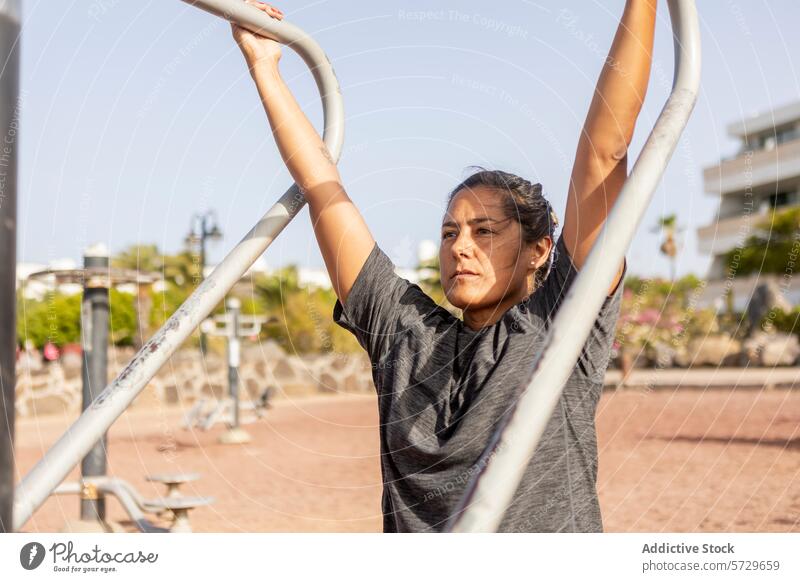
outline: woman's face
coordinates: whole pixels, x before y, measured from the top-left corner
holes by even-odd
[[[523,245],[521,226],[516,220],[505,215],[502,206],[502,194],[490,188],[480,186],[470,189],[462,189],[453,197],[442,223],[440,254],[440,272],[442,285],[448,301],[457,308],[472,310],[494,306],[503,308],[502,303],[508,303],[504,310],[525,298],[530,292],[529,277],[538,265],[538,245]]]

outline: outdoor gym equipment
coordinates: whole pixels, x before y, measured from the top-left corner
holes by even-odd
[[[115,496],[141,533],[188,533],[192,531],[189,520],[189,512],[197,507],[210,505],[214,501],[213,497],[182,496],[177,491],[177,485],[199,478],[197,474],[150,476],[147,480],[168,484],[167,495],[156,499],[146,499],[131,485],[123,479],[106,476],[83,476],[80,482],[68,482],[60,485],[54,490],[53,495],[62,495],[77,494],[83,499],[97,499],[107,495]],[[157,526],[145,517],[145,513],[152,513],[173,518],[170,529]]]
[[[40,280],[49,281],[55,290],[64,284],[82,285],[81,318],[82,386],[82,410],[86,410],[107,383],[110,310],[109,291],[112,287],[127,284],[150,285],[157,279],[156,275],[133,270],[111,268],[108,250],[103,244],[90,245],[84,252],[84,267],[80,269],[47,269],[29,274],[26,282]],[[105,433],[81,461],[81,477],[100,477],[106,475],[107,459],[107,447]],[[105,500],[101,491],[98,495],[93,488],[80,488],[80,520],[104,522],[105,518]]]
[[[113,382],[106,388],[18,485],[14,494],[13,529],[18,531],[68,474],[72,467],[89,451],[171,356],[303,207],[306,202],[297,185],[292,185],[278,200],[150,340],[139,351]],[[309,67],[320,92],[324,115],[323,139],[334,161],[338,161],[343,143],[344,110],[338,83],[329,60],[317,43],[303,31],[285,21],[278,21],[240,0],[185,0],[189,4],[235,22],[252,31],[272,38],[295,50]]]
[[[78,527],[81,532],[92,523],[107,529],[105,500],[107,495],[115,496],[140,531],[148,533],[161,532],[191,532],[188,515],[191,509],[212,503],[213,499],[204,497],[184,497],[177,490],[177,485],[199,478],[197,474],[153,475],[147,479],[167,485],[166,495],[163,499],[146,500],[128,483],[121,479],[106,476],[107,458],[106,434],[104,434],[81,461],[81,479],[77,482],[62,483],[53,493],[57,495],[77,494],[80,499],[80,523],[69,523],[68,528]],[[89,247],[84,253],[84,269],[48,269],[30,274],[28,280],[49,279],[55,287],[67,283],[83,285],[81,312],[82,382],[82,410],[86,410],[107,382],[109,334],[109,290],[112,286],[125,284],[150,285],[157,279],[155,275],[136,271],[111,268],[107,249],[102,244]],[[167,529],[154,525],[145,517],[143,512],[155,513],[172,520],[172,527]]]
[[[228,366],[228,395],[219,399],[199,399],[184,418],[184,428],[199,427],[203,430],[208,430],[218,422],[225,423],[230,429],[219,438],[223,444],[241,444],[249,442],[249,436],[240,426],[264,417],[269,406],[269,398],[274,390],[269,387],[263,391],[257,401],[241,402],[239,380],[240,350],[240,338],[257,336],[260,332],[262,325],[270,320],[265,316],[241,315],[241,302],[236,298],[229,298],[226,303],[227,310],[225,314],[215,316],[201,323],[201,330],[208,335],[226,338]],[[241,411],[248,411],[253,413],[242,418]]]
[[[694,106],[699,88],[700,52],[697,16],[693,0],[668,0],[675,41],[675,76],[672,93],[618,198],[595,245],[556,316],[543,351],[535,359],[528,388],[511,410],[487,448],[485,468],[469,486],[451,530],[457,531],[495,531],[551,415],[620,264]],[[13,517],[14,529],[19,529],[123,411],[171,355],[306,203],[296,184],[290,188],[122,371],[22,481],[16,491]],[[306,34],[284,21],[277,21],[238,0],[183,0],[188,3],[279,41],[298,52],[311,69],[322,97],[325,114],[324,140],[334,160],[339,158],[343,137],[343,107],[336,80],[325,54]]]

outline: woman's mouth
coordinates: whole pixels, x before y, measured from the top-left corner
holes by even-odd
[[[451,277],[455,281],[466,281],[478,277],[476,273],[466,270],[457,272]]]

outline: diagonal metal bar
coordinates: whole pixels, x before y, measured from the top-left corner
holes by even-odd
[[[675,47],[675,72],[672,91],[586,262],[567,294],[551,326],[544,350],[535,359],[530,380],[520,398],[504,417],[479,463],[477,470],[446,529],[455,532],[489,532],[497,530],[526,470],[601,307],[609,288],[693,110],[699,90],[701,61],[699,28],[694,0],[668,0]]]
[[[19,530],[81,459],[124,411],[173,353],[181,345],[302,208],[306,202],[297,185],[293,185],[280,198],[152,338],[143,346],[117,378],[103,390],[86,410],[17,486],[14,497],[13,528]],[[333,159],[337,162],[343,145],[344,109],[338,83],[329,60],[317,43],[303,31],[285,21],[278,21],[240,0],[184,0],[189,4],[274,39],[292,48],[310,68],[321,96],[324,114],[324,141]]]

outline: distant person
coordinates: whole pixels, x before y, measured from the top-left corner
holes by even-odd
[[[60,356],[60,351],[58,347],[54,344],[48,341],[43,347],[43,356],[46,361],[51,362],[58,360]]]

